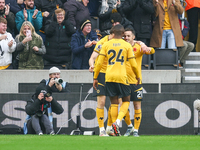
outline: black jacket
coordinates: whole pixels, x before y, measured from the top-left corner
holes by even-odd
[[[135,30],[136,34],[136,38],[146,38],[150,39],[152,30],[151,24],[152,26],[152,22],[151,22],[153,14],[154,14],[154,8],[152,0],[127,0],[123,3],[122,8],[122,9],[128,20],[130,20],[133,24],[133,26]]]
[[[46,53],[43,58],[48,61],[52,63],[61,64],[68,64],[68,68],[70,68],[72,54],[70,42],[71,42],[71,37],[74,32],[75,34],[75,30],[74,27],[68,19],[64,20],[60,26],[55,19],[53,20],[48,20],[45,26],[46,39],[45,43],[46,49]]]
[[[63,2],[62,4],[61,0],[51,0],[53,1],[47,0],[35,0],[34,3],[37,9],[41,11],[42,12],[48,11],[51,15],[52,15],[57,8],[57,7],[62,8],[63,8]]]
[[[37,9],[41,11],[42,13],[46,11],[48,11],[50,13],[48,17],[43,17],[43,24],[44,26],[46,22],[49,18],[50,20],[52,16],[53,15],[55,10],[58,8],[63,8],[63,2],[62,4],[61,0],[51,0],[53,1],[47,0],[35,0],[34,3]],[[44,28],[40,29],[43,30],[44,30]]]
[[[103,37],[109,34],[111,27],[112,29],[112,24],[110,18],[110,17],[112,13],[113,8],[109,8],[107,12],[103,14],[102,13],[101,15],[99,11],[100,24],[100,30]],[[130,28],[134,30],[132,22],[125,18],[123,13],[121,13],[121,9],[119,7],[117,10],[120,14],[122,17],[122,21],[120,22],[121,26],[122,24],[124,28]]]
[[[68,15],[68,17],[71,22],[76,28],[78,30],[80,27],[80,23],[83,19],[87,18],[90,19],[90,15],[88,7],[84,6],[85,5],[81,2],[79,2],[75,0],[69,0],[65,3],[64,4],[64,8],[66,12]]]
[[[27,114],[31,116],[36,114],[40,109],[41,111],[42,103],[43,105],[42,101],[37,98],[36,99],[34,94],[32,98],[30,101],[27,101],[27,105],[25,106],[25,110]],[[53,112],[57,114],[59,114],[63,113],[64,110],[62,106],[54,99],[51,102],[52,113]],[[48,113],[47,108],[44,108],[45,113],[48,117]]]
[[[6,19],[7,21],[7,32],[11,33],[12,34],[14,30],[15,26],[15,15],[11,12],[10,11],[8,15],[5,15],[5,9],[1,11],[0,12],[0,16]]]

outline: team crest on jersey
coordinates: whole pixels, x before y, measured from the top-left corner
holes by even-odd
[[[99,46],[98,44],[97,50],[100,51],[102,47],[101,43]]]
[[[136,51],[138,49],[134,48],[133,51]]]

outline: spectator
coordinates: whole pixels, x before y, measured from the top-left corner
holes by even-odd
[[[45,44],[47,51],[47,52],[44,56],[45,69],[49,69],[54,66],[55,66],[61,69],[70,69],[71,67],[71,61],[72,53],[70,43],[72,34],[76,32],[73,26],[67,17],[65,17],[65,13],[64,9],[58,8],[59,9],[55,10],[55,15],[52,22],[52,20],[47,21],[47,22],[45,26],[46,39]]]
[[[15,14],[21,10],[24,9],[24,0],[5,0],[5,3],[9,5],[10,7],[10,11]]]
[[[44,133],[52,135],[56,134],[55,133],[53,127],[52,120],[53,122],[52,113],[53,112],[59,114],[63,113],[64,109],[62,107],[51,95],[51,93],[48,93],[45,88],[44,86],[38,86],[34,95],[33,95],[31,100],[27,102],[27,105],[25,106],[25,110],[28,115],[26,119],[25,125],[24,128],[24,134],[32,134],[43,135]]]
[[[195,47],[194,46],[193,52],[196,52],[196,46],[198,35],[198,27],[199,23],[200,9],[200,1],[198,0],[185,0],[187,4],[186,8],[185,9],[187,13],[188,21],[190,25],[190,28],[189,37],[188,41],[193,43]]]
[[[42,12],[43,20],[43,25],[41,29],[40,28],[40,33],[38,33],[42,36],[44,43],[46,39],[46,37],[44,30],[45,26],[47,20],[51,19],[54,13],[57,8],[63,8],[63,2],[62,4],[61,0],[35,0],[35,4],[36,8]]]
[[[127,19],[131,21],[136,32],[136,39],[143,42],[149,47],[150,41],[152,30],[152,24],[151,20],[154,13],[154,8],[152,0],[126,0],[122,6],[123,11],[126,15]]]
[[[131,21],[130,21],[124,17],[120,7],[121,5],[121,1],[117,1],[117,2],[114,6],[114,1],[109,0],[108,3],[108,8],[106,5],[104,8],[104,4],[102,1],[102,5],[99,13],[100,23],[100,27],[101,33],[103,37],[110,34],[110,30],[114,25],[119,24],[123,25],[124,28],[129,28],[133,29],[133,25]]]
[[[89,2],[89,0],[82,0],[81,2],[74,0],[69,0],[65,3],[64,4],[64,8],[66,12],[68,15],[69,19],[71,22],[76,28],[77,29],[79,29],[81,25],[80,26],[80,22],[84,19],[82,18],[86,18],[90,19],[90,15],[89,10],[87,6]]]
[[[19,61],[19,65],[18,69],[43,69],[44,67],[42,55],[46,53],[46,49],[43,43],[41,36],[36,33],[34,28],[32,24],[28,21],[25,21],[22,25],[19,35],[17,35],[15,39],[17,44],[16,49],[17,52],[19,52],[18,56],[17,56]]]
[[[12,66],[12,52],[14,52],[16,47],[16,43],[14,39],[10,33],[6,32],[7,26],[7,20],[5,18],[1,17],[0,18],[0,70],[5,69],[10,69],[14,68]]]
[[[180,14],[184,13],[183,12],[183,8],[181,4],[180,5],[180,0],[155,0],[153,1],[155,9],[155,14],[156,20],[154,26],[152,35],[150,41],[150,45],[151,47],[160,48],[166,48],[166,41],[168,44],[168,48],[173,49],[177,49],[175,48],[179,47],[183,46],[183,42],[180,28],[176,28],[181,25],[179,25],[178,17],[177,13]]]
[[[90,14],[90,16],[98,16],[98,11],[100,4],[99,0],[89,0],[88,7]]]
[[[40,82],[39,86],[46,86],[46,88],[47,92],[51,93],[56,92],[69,92],[69,86],[67,82],[63,82],[63,80],[62,80],[60,75],[61,73],[61,71],[56,67],[52,67],[51,69],[50,67],[49,74],[49,79],[44,79]],[[59,80],[60,82],[57,81]]]
[[[186,41],[184,39],[187,35],[189,31],[190,30],[188,21],[186,20],[184,20],[184,28],[182,30],[182,37],[184,46],[179,48],[180,52],[180,62],[179,67],[182,67],[185,62],[185,60],[188,55],[194,48],[194,44],[192,42]],[[180,18],[181,18],[181,15],[178,15],[179,19],[180,26],[182,29],[182,22]]]
[[[63,8],[63,2],[62,4],[61,0],[35,0],[35,4],[36,8],[42,12],[42,14],[44,21],[43,19],[44,25],[46,21],[51,18],[57,8]]]
[[[91,24],[90,20],[86,19],[85,19],[81,22],[81,26],[79,31],[78,29],[75,34],[72,35],[72,37],[71,44],[73,57],[72,58],[72,69],[87,69],[89,68],[89,64],[88,62],[91,55],[95,46],[96,42],[98,38],[96,32],[93,30],[91,30]]]
[[[7,21],[7,32],[11,32],[9,33],[13,34],[15,26],[15,17],[13,13],[11,12],[10,11],[10,7],[7,3],[7,5],[5,5],[5,0],[0,0],[0,16],[6,19]]]
[[[39,31],[42,26],[43,17],[42,16],[41,11],[38,11],[34,5],[34,0],[24,0],[25,8],[17,13],[16,16],[15,20],[16,24],[17,30],[20,31],[20,29],[24,21],[28,21],[31,22],[34,27],[36,32],[39,33]]]

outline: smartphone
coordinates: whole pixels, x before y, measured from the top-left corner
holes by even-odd
[[[26,33],[26,35],[27,37],[31,37],[31,30],[27,30]]]

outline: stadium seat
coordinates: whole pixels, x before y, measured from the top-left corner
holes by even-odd
[[[151,55],[148,55],[144,54],[142,60],[142,70],[150,70],[151,66]]]
[[[176,49],[155,49],[155,54],[153,54],[153,64],[154,70],[175,70],[179,69],[178,60],[178,50]]]
[[[92,29],[99,29],[99,18],[95,16],[93,16],[91,17]]]

